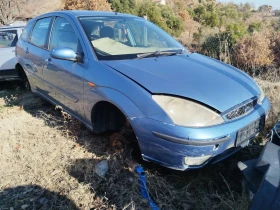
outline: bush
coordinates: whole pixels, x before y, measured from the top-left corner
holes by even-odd
[[[66,0],[65,3],[64,9],[69,10],[96,10],[111,11],[111,7],[109,3],[105,0],[90,0],[86,1],[82,0]]]
[[[244,69],[253,71],[252,72],[254,76],[257,70],[263,67],[265,67],[271,65],[274,59],[273,51],[271,49],[271,44],[268,33],[255,33],[252,35],[247,35],[240,39],[234,49],[234,60],[237,66]]]
[[[229,38],[229,42],[232,48],[235,44],[236,44],[238,40],[244,36],[247,32],[245,25],[242,23],[231,23],[233,24],[229,24],[226,28],[226,33],[228,34]]]
[[[262,22],[256,22],[251,24],[250,24],[248,28],[248,31],[251,33],[255,32],[255,31],[259,32],[261,30],[262,26]]]
[[[276,10],[274,11],[275,15],[276,16],[280,16],[280,10]]]
[[[274,55],[274,62],[277,67],[280,67],[280,32],[278,32],[271,35],[271,49]]]

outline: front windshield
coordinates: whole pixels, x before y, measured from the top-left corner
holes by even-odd
[[[141,18],[133,17],[109,16],[107,17],[81,17],[80,21],[95,51],[96,55],[99,60],[116,60],[137,58],[137,55],[145,53],[160,51],[162,52],[167,51],[175,51],[182,50],[183,46],[174,39],[171,36],[155,25]]]

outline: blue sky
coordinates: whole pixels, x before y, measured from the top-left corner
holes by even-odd
[[[253,3],[257,9],[260,5],[261,5],[265,4],[270,5],[274,8],[272,9],[280,9],[280,0],[217,0],[221,2],[226,2],[243,3],[247,3],[245,2]]]

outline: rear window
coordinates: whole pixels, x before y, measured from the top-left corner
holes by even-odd
[[[30,24],[29,22],[23,30],[21,35],[21,39],[25,41],[28,41],[29,35],[32,29],[33,23],[34,22],[30,22]]]
[[[30,38],[30,42],[37,46],[41,47],[45,47],[45,44],[48,33],[49,26],[51,22],[52,17],[47,17],[49,18],[44,18],[37,21],[34,27]]]

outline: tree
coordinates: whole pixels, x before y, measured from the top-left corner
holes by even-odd
[[[111,5],[105,0],[66,0],[65,3],[64,9],[67,10],[96,10],[107,11],[111,11]]]
[[[252,70],[254,75],[258,68],[271,65],[272,61],[273,63],[274,57],[273,52],[270,47],[271,45],[269,37],[269,34],[265,33],[255,33],[252,35],[253,36],[249,35],[244,36],[241,40],[239,40],[235,48],[235,50],[233,58],[234,58],[237,65],[242,68],[246,68]]]
[[[272,10],[272,6],[268,5],[261,5],[258,10],[260,11],[258,12],[271,12]]]
[[[22,18],[26,19],[31,18],[37,15],[51,11],[56,10],[61,8],[61,1],[59,0],[50,0],[46,1],[34,0],[1,0],[0,3],[0,23],[3,24],[8,24],[12,23],[18,18]]]
[[[115,12],[119,12],[132,14],[136,15],[137,13],[136,9],[137,10],[136,6],[137,8],[136,1],[134,0],[108,0],[108,1],[111,5],[111,6]]]
[[[250,33],[254,33],[252,32],[258,31],[259,32],[261,30],[262,26],[262,22],[254,22],[256,23],[251,23],[248,28],[248,30]]]
[[[0,23],[3,24],[9,24],[15,21],[16,18],[19,11],[19,6],[21,2],[16,0],[1,0],[0,5]]]
[[[280,16],[280,10],[276,10],[274,11],[275,15],[276,16]]]
[[[234,46],[238,40],[244,36],[247,32],[245,25],[241,23],[231,23],[233,24],[229,24],[226,28],[226,33],[228,34],[229,38],[229,43],[232,45],[230,46]]]

